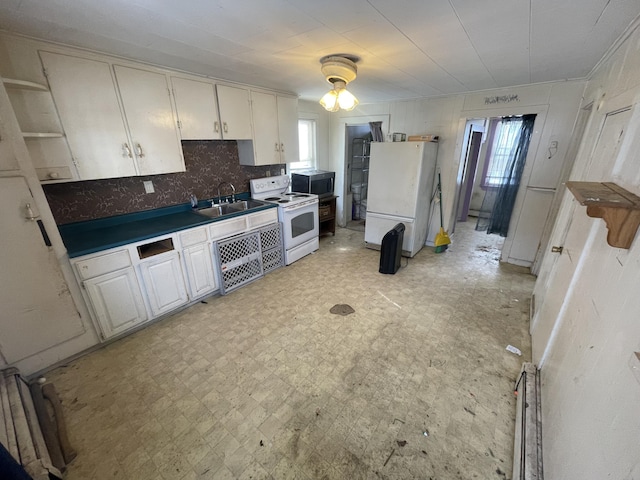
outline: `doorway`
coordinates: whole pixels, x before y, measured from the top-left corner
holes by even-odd
[[[455,221],[463,223],[469,221],[475,223],[475,229],[497,234],[501,237],[499,242],[487,242],[498,246],[501,252],[507,234],[527,155],[536,114],[467,119],[466,123],[464,141],[461,158],[461,179],[456,197]]]
[[[458,197],[457,212],[457,222],[466,222],[470,213],[472,195],[475,185],[476,175],[481,148],[485,142],[485,127],[486,119],[473,119],[468,121],[465,130],[465,138],[463,166],[463,176]]]
[[[372,138],[369,124],[359,124],[357,125],[347,125],[345,131],[346,153],[347,201],[345,206],[347,221],[347,228],[359,231],[364,231],[366,219],[367,198],[368,190],[369,155]]]

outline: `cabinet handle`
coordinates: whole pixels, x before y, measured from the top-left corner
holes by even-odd
[[[132,158],[132,153],[130,148],[127,142],[123,144],[123,149],[127,157]]]
[[[217,134],[220,130],[220,128],[219,123],[220,122],[216,121],[214,123],[214,130]]]
[[[275,143],[275,150],[276,152],[280,151],[279,148],[279,144],[277,143]]]
[[[284,144],[282,143],[280,143],[280,151],[283,152],[285,151],[284,146]]]
[[[228,127],[227,122],[223,122],[223,129],[224,133],[228,133]]]
[[[141,145],[138,143],[137,145],[136,143],[137,155],[139,157],[143,157],[145,156],[142,149]]]
[[[46,230],[42,220],[36,220],[37,223],[43,238],[44,243],[47,247],[51,247],[52,245],[51,241]]]

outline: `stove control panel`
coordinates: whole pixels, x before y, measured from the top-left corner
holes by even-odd
[[[290,182],[289,176],[285,175],[281,175],[277,176],[267,177],[250,180],[251,195],[260,194],[264,194],[268,192],[275,192],[282,193],[288,189]]]

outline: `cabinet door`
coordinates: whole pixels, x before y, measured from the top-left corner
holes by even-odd
[[[269,165],[281,163],[280,158],[280,144],[278,134],[277,111],[276,95],[256,92],[251,92],[251,101],[252,116],[254,128],[254,142],[253,140],[254,154],[253,163],[250,162],[251,158],[241,158],[239,163],[254,165]]]
[[[38,224],[25,218],[27,202],[36,207],[25,179],[21,177],[0,177],[0,223],[2,227],[2,246],[0,250],[0,262],[3,280],[0,290],[0,303],[2,310],[0,317],[0,354],[9,364],[30,356],[84,333],[85,329],[73,302],[67,285],[58,264],[56,256],[52,249],[46,246]]]
[[[247,89],[222,85],[216,85],[217,96],[220,115],[220,120],[222,124],[222,135],[224,139],[239,140],[251,140],[253,136],[251,118],[251,111],[249,99],[249,92]]]
[[[130,132],[132,143],[132,148],[137,162],[139,175],[147,175],[186,171],[175,119],[170,99],[167,79],[164,74],[115,65],[114,68],[126,119]]]
[[[278,96],[277,99],[278,123],[281,158],[281,163],[290,163],[299,161],[298,113],[298,98]]]
[[[183,250],[184,261],[188,280],[190,293],[192,298],[197,298],[217,290],[217,285],[215,277],[210,247],[208,243],[203,243]]]
[[[121,333],[144,322],[147,318],[144,302],[133,267],[124,269],[87,280],[83,282],[97,321],[105,339]]]
[[[81,180],[132,176],[137,174],[126,129],[121,113],[110,67],[108,63],[46,52],[40,52],[52,94],[79,176]]]
[[[180,134],[183,140],[199,140],[222,139],[214,86],[213,84],[187,79],[172,77],[171,79],[179,123]]]
[[[147,296],[153,317],[166,313],[182,305],[187,303],[188,299],[186,292],[179,256],[177,252],[172,252],[157,256],[141,263],[139,267],[143,280]]]

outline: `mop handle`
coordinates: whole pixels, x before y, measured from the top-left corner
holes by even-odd
[[[443,227],[443,216],[442,199],[441,180],[441,175],[442,174],[438,173],[438,188],[440,204],[439,206],[440,208],[440,213],[441,227]]]

